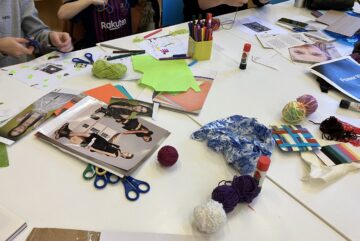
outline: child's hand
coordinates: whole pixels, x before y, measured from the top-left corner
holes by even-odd
[[[53,31],[51,32],[50,32],[49,36],[51,44],[56,47],[59,51],[64,52],[69,52],[73,50],[73,46],[71,40],[71,38],[69,34],[65,32],[57,32]]]
[[[224,4],[235,7],[240,7],[247,3],[249,1],[247,0],[223,0],[223,4]]]
[[[2,37],[4,38],[0,38],[0,52],[7,55],[15,57],[19,57],[25,55],[30,55],[34,52],[34,47],[30,46],[25,48],[25,44],[29,42],[28,40],[23,38],[9,37]]]

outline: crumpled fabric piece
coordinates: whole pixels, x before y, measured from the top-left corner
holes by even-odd
[[[314,153],[310,152],[302,152],[300,154],[301,158],[310,168],[309,172],[305,172],[301,180],[305,182],[311,181],[320,180],[327,183],[333,182],[339,179],[348,173],[360,169],[360,163],[356,162],[348,163],[341,164],[329,167],[323,164],[319,158]]]
[[[270,156],[274,147],[274,141],[272,137],[271,130],[262,124],[258,123],[256,119],[252,118],[244,117],[240,115],[235,115],[227,118],[214,121],[207,124],[191,135],[192,139],[200,141],[207,141],[207,146],[216,152],[223,154],[227,162],[241,174],[243,175],[248,174],[252,174],[254,171],[259,157],[262,155]]]

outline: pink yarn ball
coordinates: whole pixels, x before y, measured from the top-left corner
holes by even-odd
[[[178,153],[176,149],[174,147],[167,145],[168,146],[164,146],[159,150],[158,155],[157,157],[160,164],[167,167],[171,166],[176,163],[176,162],[178,159]]]
[[[318,102],[317,102],[316,98],[311,95],[303,95],[299,97],[298,96],[297,101],[303,104],[306,110],[306,116],[307,116],[313,113],[317,110],[318,106]]]

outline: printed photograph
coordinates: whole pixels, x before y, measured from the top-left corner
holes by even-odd
[[[74,154],[99,163],[105,163],[129,172],[147,158],[165,138],[169,135],[168,131],[145,120],[140,118],[124,118],[123,112],[117,112],[114,114],[111,109],[111,104],[108,106],[103,106],[101,102],[93,100],[85,105],[81,105],[89,98],[85,98],[62,115],[65,120],[57,123],[55,128],[52,127],[51,131],[45,135],[52,139],[52,143],[61,147]],[[73,114],[71,113],[74,108],[77,112]]]
[[[118,98],[114,97],[110,99],[110,103],[106,108],[102,108],[102,109],[97,111],[104,113],[106,117],[107,116],[113,117],[116,121],[120,122],[127,119],[132,119],[138,116],[144,116],[151,117],[153,113],[153,109],[152,104],[137,100],[131,99],[131,100],[124,98]]]
[[[334,45],[330,43],[318,42],[313,43],[315,44],[307,44],[293,47],[289,48],[289,52],[292,60],[297,62],[308,63],[318,63],[341,57],[340,53],[338,51]]]
[[[271,29],[257,22],[251,22],[249,23],[244,23],[243,25],[249,28],[254,31],[259,33],[260,32],[268,31],[271,30]]]
[[[75,97],[75,95],[66,93],[58,92],[51,92],[46,95],[42,97],[22,111],[17,115],[0,128],[0,137],[4,138],[3,142],[8,145],[22,138],[23,136],[37,127],[52,115],[54,111]]]

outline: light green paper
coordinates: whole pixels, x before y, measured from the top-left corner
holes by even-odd
[[[197,92],[200,92],[200,88],[193,75],[190,69],[186,64],[185,60],[162,60],[160,61],[155,59],[149,55],[136,55],[132,56],[133,68],[136,71],[142,72],[143,74],[142,78],[140,79],[140,83],[148,86],[152,88],[156,91],[175,92],[182,92],[186,91],[190,88]]]
[[[8,157],[7,152],[6,145],[2,143],[0,143],[0,167],[8,167],[9,165]]]

